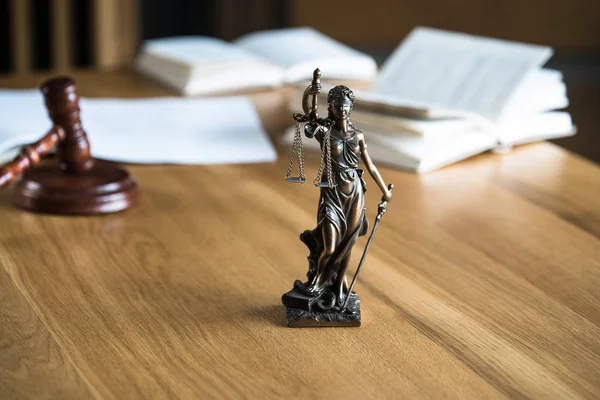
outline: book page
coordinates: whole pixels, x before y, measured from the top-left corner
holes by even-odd
[[[376,72],[376,64],[373,58],[339,42],[311,28],[301,27],[259,32],[246,35],[232,42],[246,51],[256,54],[285,69],[291,69],[295,67],[302,67],[301,72],[295,73],[291,81],[303,79],[311,80],[313,71],[317,67],[321,69],[323,79],[345,78],[352,79],[371,79]]]
[[[567,107],[569,103],[565,84],[562,80],[562,72],[548,69],[542,69],[528,75],[514,92],[500,119],[500,123],[512,119],[563,108]]]
[[[350,118],[354,126],[362,130],[362,123],[377,127],[376,129],[391,136],[399,134],[411,134],[424,137],[443,136],[470,129],[477,127],[478,123],[475,119],[461,118],[423,119],[400,117],[379,112],[377,113],[370,110],[364,110],[357,106],[359,98],[357,98],[354,108],[350,114]],[[304,113],[302,108],[301,101],[297,100],[303,95],[299,92],[290,99],[288,107],[291,113]],[[319,104],[327,104],[327,98],[325,90],[319,94]]]
[[[540,140],[544,140],[574,135],[576,130],[572,122],[571,116],[567,112],[553,111],[528,116],[511,120],[504,121],[500,124],[498,129],[499,135],[498,140],[501,145],[512,145]]]
[[[541,67],[552,54],[552,49],[548,47],[491,39],[421,27],[412,31],[384,65],[380,74],[373,86],[373,92],[383,95],[406,99],[431,108],[442,108],[459,110],[479,115],[493,122],[498,119],[518,86],[528,75]]]
[[[175,37],[149,40],[144,42],[141,54],[152,54],[152,55],[189,65],[200,65],[208,63],[231,64],[239,62],[263,61],[258,56],[222,40],[203,36],[187,36],[185,37]]]

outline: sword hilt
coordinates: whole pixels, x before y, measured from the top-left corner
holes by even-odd
[[[321,77],[321,72],[319,68],[316,68],[313,73],[313,79],[311,83],[310,88],[312,88],[313,94],[311,102],[310,111],[308,115],[311,121],[317,120],[318,116],[317,112],[318,110],[317,97],[322,88],[320,79]]]
[[[382,200],[380,204],[378,206],[378,213],[376,218],[380,220],[383,215],[387,210],[387,201],[385,200],[385,196],[386,195],[382,196]],[[389,184],[388,186],[388,190],[391,192],[393,190],[394,186],[393,184]]]

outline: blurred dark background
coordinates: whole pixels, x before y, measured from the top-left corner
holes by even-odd
[[[548,66],[563,71],[572,106],[570,110],[580,133],[572,138],[560,139],[557,143],[586,157],[600,162],[600,136],[596,127],[600,110],[600,0],[370,0],[143,0],[0,0],[0,73],[19,74],[42,70],[64,71],[74,68],[116,69],[130,66],[142,40],[151,38],[185,35],[209,35],[229,40],[249,32],[265,29],[309,25],[334,38],[373,55],[381,63],[414,26],[423,25],[475,34],[552,46],[557,52]]]

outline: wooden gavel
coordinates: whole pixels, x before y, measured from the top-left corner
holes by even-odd
[[[54,126],[38,141],[22,148],[18,156],[0,169],[0,189],[16,181],[12,194],[12,202],[18,206],[32,211],[63,214],[96,214],[117,212],[133,206],[138,201],[138,192],[137,183],[127,171],[111,164],[95,160],[91,155],[89,142],[80,120],[79,98],[74,81],[66,76],[47,81],[41,87],[47,109]],[[42,157],[56,147],[59,164],[47,165],[33,168],[40,163]]]
[[[36,142],[21,149],[20,154],[11,162],[5,165],[0,170],[0,190],[19,178],[22,173],[38,164],[43,156],[50,152],[57,144],[65,139],[65,132],[63,128],[59,126],[54,126],[49,132]]]

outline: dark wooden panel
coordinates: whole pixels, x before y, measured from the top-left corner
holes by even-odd
[[[4,73],[9,71],[10,67],[10,59],[11,47],[10,49],[11,37],[10,33],[11,31],[11,21],[9,17],[10,6],[9,5],[9,0],[0,0],[0,73]]]
[[[558,57],[550,62],[549,66],[561,70],[564,76],[570,103],[568,110],[571,114],[574,124],[578,127],[578,132],[575,136],[554,141],[557,144],[594,161],[600,163],[600,138],[598,125],[600,106],[600,59],[588,60],[564,59]]]
[[[72,8],[71,12],[73,32],[71,39],[72,39],[73,57],[72,62],[74,66],[81,67],[91,65],[92,61],[92,47],[91,49],[93,26],[92,27],[93,19],[91,16],[91,0],[76,0],[71,3]]]
[[[192,35],[203,35],[212,36],[216,35],[214,19],[215,7],[216,0],[182,0],[167,2],[160,0],[142,0],[142,35],[143,39],[148,39],[173,36]]]
[[[286,0],[254,0],[241,2],[234,0],[222,0],[218,2],[217,14],[218,16],[218,36],[230,40],[238,37],[247,33],[261,30],[282,28],[289,25],[290,19],[290,2]]]
[[[600,1],[588,0],[456,0],[452,1],[432,0],[377,0],[373,1],[353,0],[332,0],[325,2],[317,0],[295,0],[293,6],[293,24],[298,25],[310,25],[333,37],[352,44],[394,46],[415,26],[424,25],[514,40],[551,45],[561,52],[583,53],[587,52],[600,53]]]
[[[31,37],[31,58],[34,69],[48,69],[52,67],[53,63],[53,57],[52,38],[53,32],[51,24],[51,12],[52,2],[47,0],[35,0],[31,2],[31,24],[32,28]]]

